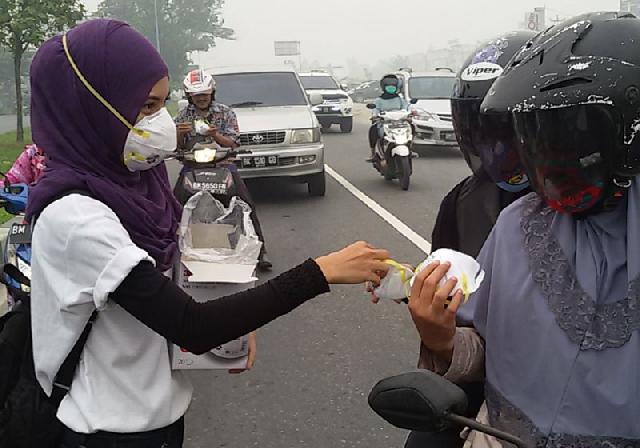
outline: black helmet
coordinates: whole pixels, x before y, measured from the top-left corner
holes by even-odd
[[[542,33],[522,49],[492,88],[481,107],[485,113],[502,113],[512,110],[521,157],[534,188],[555,209],[580,215],[597,212],[603,208],[612,208],[631,184],[631,179],[640,173],[640,120],[640,21],[634,15],[609,12],[586,14],[573,18]]]
[[[400,93],[401,89],[401,81],[399,77],[393,74],[388,74],[383,77],[380,82],[380,87],[383,93],[387,95],[396,95]],[[393,93],[387,92],[386,87],[394,86],[396,91]]]
[[[519,31],[507,34],[491,40],[478,47],[465,62],[457,76],[453,94],[451,99],[453,124],[460,147],[468,164],[474,173],[479,174],[484,170],[501,188],[511,191],[521,191],[529,185],[517,153],[511,115],[507,113],[492,116],[480,115],[480,106],[487,92],[515,54],[527,42],[536,36],[535,32]]]

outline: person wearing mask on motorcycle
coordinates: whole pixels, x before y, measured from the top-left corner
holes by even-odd
[[[376,119],[383,112],[408,109],[409,103],[401,95],[401,80],[395,75],[391,74],[383,77],[380,82],[382,93],[375,101],[375,109],[373,109],[373,123],[369,130],[370,157],[365,161],[372,162],[374,157],[376,145],[378,141],[383,135],[383,130],[380,124]]]
[[[216,143],[225,148],[236,148],[240,146],[240,132],[235,112],[229,107],[215,101],[216,85],[214,78],[199,68],[188,73],[183,82],[183,88],[189,104],[176,115],[178,149],[189,150],[197,143]],[[267,255],[263,231],[256,210],[256,206],[246,185],[239,173],[235,164],[230,160],[226,167],[231,171],[234,181],[238,188],[238,194],[252,209],[251,217],[257,234],[263,244],[259,259],[258,268],[264,271],[272,269],[272,264]],[[194,123],[199,120],[203,121],[209,125],[206,135],[197,132]]]
[[[502,210],[518,199],[530,193],[529,183],[517,152],[512,119],[509,113],[489,117],[480,113],[480,106],[490,88],[519,49],[535,36],[533,32],[519,31],[502,35],[480,45],[465,62],[457,75],[451,100],[453,124],[461,151],[472,173],[455,186],[442,201],[432,234],[432,251],[444,248],[453,249],[476,258]],[[419,448],[425,446],[448,447],[462,447],[463,443],[458,428],[435,434],[412,432],[404,448]],[[482,382],[461,384],[469,399],[468,416],[475,417],[484,399]]]
[[[593,13],[572,18],[540,34],[516,55],[484,100],[480,111],[489,115],[512,111],[520,156],[535,192],[504,209],[478,258],[486,276],[480,287],[462,307],[462,294],[453,278],[437,289],[449,266],[432,264],[415,278],[409,306],[425,348],[421,362],[456,383],[484,380],[487,399],[477,419],[521,438],[530,447],[598,446],[621,447],[638,445],[640,428],[637,424],[640,316],[637,305],[640,295],[640,162],[640,135],[636,126],[640,115],[640,55],[628,42],[640,40],[640,19],[620,13]],[[470,447],[498,447],[503,445],[486,435],[471,433],[467,441]]]
[[[198,355],[254,330],[283,315],[316,296],[329,291],[329,284],[379,282],[386,273],[387,252],[360,242],[332,254],[308,261],[252,290],[198,304],[164,274],[174,266],[178,255],[177,231],[182,210],[172,193],[163,159],[175,152],[176,127],[164,105],[169,92],[168,68],[151,42],[126,24],[115,20],[98,19],[87,21],[45,42],[38,50],[31,65],[32,129],[35,141],[47,148],[48,168],[31,193],[26,218],[35,224],[32,243],[33,256],[31,286],[32,344],[36,378],[48,396],[55,387],[53,378],[93,314],[97,313],[70,388],[60,405],[56,415],[65,428],[60,448],[107,446],[178,448],[184,441],[183,418],[191,400],[192,388],[183,372],[171,369],[168,346],[172,342]]]

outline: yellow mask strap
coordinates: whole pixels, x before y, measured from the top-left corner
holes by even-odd
[[[391,259],[388,259],[383,262],[395,268],[400,272],[400,276],[401,280],[405,287],[405,291],[408,298],[410,295],[410,286],[408,281],[411,280],[407,276],[407,272],[408,268]]]
[[[65,33],[62,38],[64,51],[69,62],[76,75],[93,96],[99,101],[119,120],[130,130],[134,132],[138,135],[144,138],[149,138],[150,136],[149,132],[137,129],[123,116],[91,85],[81,72],[77,66],[71,55],[68,47],[67,34]]]

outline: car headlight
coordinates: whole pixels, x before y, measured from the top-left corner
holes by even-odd
[[[291,144],[298,144],[315,143],[320,142],[320,132],[319,128],[313,128],[311,129],[303,129],[293,130],[291,137]]]
[[[428,121],[439,121],[440,119],[438,115],[434,114],[423,109],[417,109],[417,108],[413,110],[413,111],[415,115],[419,120]]]

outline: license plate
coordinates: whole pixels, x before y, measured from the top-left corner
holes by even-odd
[[[278,156],[256,156],[254,157],[246,157],[242,159],[242,166],[245,168],[262,168],[269,167],[278,166]]]

